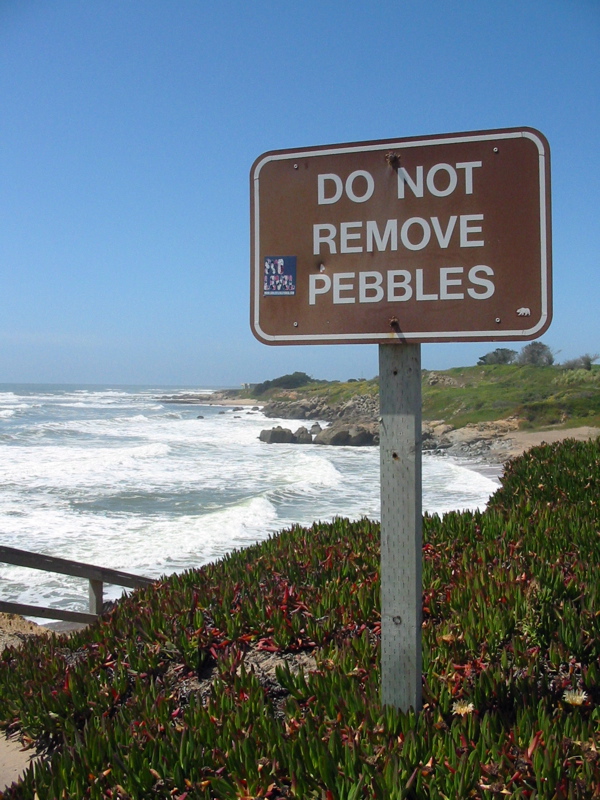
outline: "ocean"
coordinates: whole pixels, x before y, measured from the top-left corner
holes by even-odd
[[[206,564],[237,548],[248,546],[296,523],[306,525],[335,516],[379,518],[379,448],[330,447],[311,445],[267,445],[257,439],[261,430],[279,424],[296,429],[303,421],[268,419],[251,404],[242,407],[174,404],[160,398],[200,389],[165,387],[121,387],[0,384],[0,543],[10,546],[127,571],[154,578]],[[498,484],[493,474],[450,458],[423,454],[423,509],[430,512],[483,508]],[[87,581],[0,563],[0,599],[87,611]],[[120,597],[122,588],[106,586],[107,599]]]

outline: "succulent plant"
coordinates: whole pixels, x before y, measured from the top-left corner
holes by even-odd
[[[217,563],[166,578],[127,597],[89,629],[71,635],[27,641],[20,650],[6,649],[0,659],[0,721],[46,754],[4,798],[204,798],[336,800],[415,798],[588,798],[600,796],[600,441],[538,447],[507,465],[502,484],[484,512],[425,516],[423,555],[423,711],[416,716],[379,705],[379,525],[367,519],[352,522],[343,519],[285,530],[260,545],[232,553]]]

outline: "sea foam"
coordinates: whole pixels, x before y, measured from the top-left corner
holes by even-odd
[[[0,388],[0,536],[6,545],[156,577],[202,565],[296,523],[305,525],[339,516],[376,518],[379,514],[379,449],[306,445],[266,445],[258,439],[261,429],[279,424],[295,429],[306,421],[270,420],[243,407],[180,405],[158,400],[163,390],[34,387]],[[423,508],[432,512],[484,507],[496,481],[450,459],[423,455]],[[87,596],[86,581],[0,564],[0,599],[84,610]],[[106,587],[109,598],[121,595],[119,587]]]

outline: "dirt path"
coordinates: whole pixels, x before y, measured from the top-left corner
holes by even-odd
[[[578,441],[585,441],[600,436],[600,428],[585,426],[579,428],[565,429],[559,429],[535,432],[517,431],[511,431],[500,437],[504,445],[502,452],[506,459],[518,456],[533,447],[544,443],[550,444],[567,439],[574,439]]]
[[[19,740],[14,738],[6,738],[3,732],[0,732],[0,792],[16,781],[29,765],[35,750],[24,750]],[[49,635],[49,630],[17,615],[0,613],[0,653],[8,646],[19,646],[25,638],[38,635]]]
[[[16,739],[6,739],[2,733],[0,736],[0,794],[18,780],[25,771],[31,762],[36,758],[34,749],[24,750],[21,743]]]

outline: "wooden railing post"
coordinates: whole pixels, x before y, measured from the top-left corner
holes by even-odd
[[[89,579],[89,614],[99,615],[102,613],[103,603],[103,582],[100,580]]]

